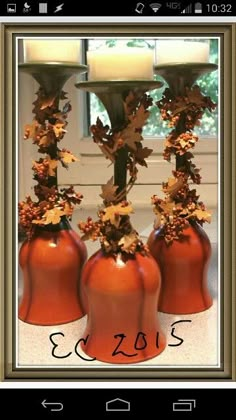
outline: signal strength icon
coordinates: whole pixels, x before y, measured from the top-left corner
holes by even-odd
[[[191,4],[185,8],[181,13],[182,14],[188,14],[192,13],[192,4]]]
[[[160,9],[162,5],[158,3],[153,3],[151,4],[150,5],[150,6],[155,13]]]

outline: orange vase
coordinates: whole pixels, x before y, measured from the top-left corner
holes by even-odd
[[[161,282],[159,269],[152,256],[143,256],[139,253],[132,255],[124,255],[110,256],[104,255],[102,251],[98,251],[85,264],[81,280],[83,303],[87,310],[88,316],[86,329],[83,335],[82,348],[87,355],[101,361],[114,364],[121,363],[137,363],[155,357],[165,349],[165,338],[160,328],[157,311],[157,306]]]
[[[36,233],[33,238],[24,242],[21,247],[19,259],[20,265],[23,272],[24,286],[23,297],[19,309],[19,318],[26,322],[39,325],[53,325],[65,323],[79,319],[83,314],[79,298],[79,285],[81,270],[84,263],[87,257],[87,252],[84,244],[81,240],[77,233],[72,230],[67,220],[63,220],[60,224],[54,226],[52,225],[42,228],[38,228]]]
[[[162,285],[158,307],[158,311],[175,314],[187,314],[200,312],[209,308],[212,304],[212,299],[208,290],[207,281],[207,275],[211,252],[211,247],[209,239],[204,230],[196,223],[192,223],[188,228],[184,230],[184,237],[179,241],[175,241],[171,244],[167,245],[160,229],[152,232],[148,240],[148,245],[151,253],[160,266],[162,281]]]

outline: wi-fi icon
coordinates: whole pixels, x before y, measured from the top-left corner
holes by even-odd
[[[162,5],[158,3],[151,3],[150,6],[155,13],[160,9]]]

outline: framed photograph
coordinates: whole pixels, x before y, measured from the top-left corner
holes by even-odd
[[[112,24],[54,24],[1,24],[1,176],[1,272],[1,380],[52,379],[75,380],[223,380],[235,380],[235,178],[235,52],[236,45],[235,24]],[[121,250],[128,249],[125,259],[119,260],[121,276],[122,291],[115,286],[114,255],[111,250],[109,223],[116,227],[123,219],[127,223],[117,241]],[[186,229],[191,229],[193,216],[198,223],[193,233],[188,233],[187,247],[180,251],[176,248]],[[161,227],[164,237],[162,245],[156,245],[153,228],[155,218],[155,229]],[[152,265],[145,265],[146,242],[151,250]],[[159,302],[154,322],[150,313],[156,298]],[[115,192],[126,199],[117,204],[110,199]],[[128,150],[125,164],[122,168],[122,150]],[[132,247],[134,243],[141,253],[138,261]],[[128,167],[131,180],[121,180]],[[131,211],[132,229],[127,226],[128,215]],[[186,194],[185,207],[177,198]],[[100,207],[106,200],[111,202],[105,209]],[[124,265],[130,266],[129,270],[121,271]],[[158,286],[154,281],[156,275],[159,280]],[[173,249],[178,263],[174,263]],[[77,301],[79,292],[82,306]],[[52,227],[49,239],[48,225]],[[103,256],[108,247],[110,254]],[[122,194],[122,181],[126,189]],[[99,237],[103,243],[100,251]],[[150,57],[154,66],[149,67]],[[199,286],[196,277],[201,276]]]

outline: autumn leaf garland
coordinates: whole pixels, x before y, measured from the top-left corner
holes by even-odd
[[[120,148],[127,147],[128,153],[127,167],[130,177],[130,181],[127,183],[133,185],[137,177],[138,170],[136,165],[147,166],[146,160],[145,159],[149,157],[153,150],[142,146],[142,129],[146,122],[150,114],[147,108],[152,104],[152,98],[145,94],[140,98],[131,91],[124,101],[124,108],[126,112],[126,121],[123,127],[116,131],[111,130],[108,125],[104,126],[101,120],[97,118],[96,124],[91,126],[91,131],[94,141],[100,148],[107,159],[114,163],[116,158],[117,152]]]
[[[169,127],[173,127],[173,129],[166,139],[164,153],[163,152],[164,159],[170,161],[172,154],[178,154],[183,155],[190,149],[194,148],[194,147],[199,138],[192,131],[196,125],[200,125],[203,114],[207,109],[212,112],[216,108],[216,104],[213,103],[209,97],[203,95],[200,90],[199,86],[196,85],[191,88],[185,87],[185,96],[179,96],[175,97],[167,87],[161,100],[157,102],[157,105],[160,110],[162,119],[168,122]],[[181,124],[182,128],[181,133],[178,128]],[[193,158],[193,155],[189,153],[189,158]]]
[[[112,254],[116,255],[118,253],[135,254],[135,252],[139,252],[146,254],[148,251],[147,247],[143,244],[137,232],[133,228],[131,224],[129,215],[134,212],[130,202],[124,201],[117,204],[112,204],[105,207],[101,207],[98,212],[99,220],[93,221],[91,217],[88,217],[86,222],[81,221],[78,224],[79,229],[84,233],[81,239],[86,240],[90,239],[94,241],[99,239],[101,244],[102,250],[107,254]]]
[[[200,121],[206,109],[213,111],[216,106],[209,97],[204,96],[201,92],[199,87],[196,85],[191,88],[185,87],[185,95],[176,97],[171,93],[170,89],[166,89],[162,98],[157,104],[161,112],[162,119],[169,122],[169,127],[174,128],[166,138],[164,151],[163,155],[165,160],[170,161],[172,155],[181,157],[180,164],[173,173],[174,178],[170,178],[167,182],[162,184],[162,189],[165,195],[165,199],[161,199],[155,195],[152,198],[152,202],[156,216],[154,227],[161,230],[167,244],[171,244],[175,240],[180,240],[184,233],[184,229],[188,227],[191,220],[201,224],[211,221],[211,213],[206,209],[204,204],[200,201],[195,189],[190,190],[188,182],[191,179],[194,184],[201,184],[200,169],[195,166],[192,162],[193,155],[191,151],[194,147],[199,138],[192,131],[196,125],[200,125]]]
[[[110,129],[108,125],[104,125],[98,117],[95,125],[90,126],[94,142],[98,145],[105,156],[108,159],[114,164],[116,160],[118,151],[122,148],[126,148],[128,152],[126,167],[130,175],[130,179],[126,184],[125,188],[118,192],[119,186],[114,184],[114,179],[112,176],[106,184],[102,185],[102,192],[100,196],[103,200],[103,205],[98,212],[98,220],[94,221],[89,216],[86,222],[81,221],[78,226],[83,233],[82,239],[86,240],[90,239],[95,240],[99,239],[104,253],[116,255],[118,253],[135,254],[135,252],[147,253],[148,249],[142,242],[137,232],[133,229],[130,219],[130,214],[134,212],[131,204],[124,199],[136,181],[138,172],[137,165],[147,166],[146,158],[150,156],[153,150],[142,146],[142,129],[149,116],[149,112],[147,108],[152,104],[152,100],[149,96],[145,94],[141,97],[130,91],[124,102],[125,118],[123,127],[115,130]]]
[[[19,202],[19,222],[21,230],[25,231],[29,238],[33,235],[36,225],[44,226],[50,224],[55,225],[60,223],[62,217],[65,216],[70,218],[73,212],[74,205],[80,204],[83,197],[81,194],[75,192],[73,187],[65,188],[59,191],[57,187],[57,168],[59,163],[67,169],[69,163],[74,162],[79,160],[68,150],[59,148],[58,145],[63,138],[66,132],[67,120],[67,115],[72,109],[69,101],[63,107],[61,112],[58,108],[58,103],[60,99],[67,100],[65,92],[61,92],[59,96],[51,95],[47,96],[41,88],[38,91],[33,111],[35,117],[32,123],[25,126],[24,140],[31,139],[38,147],[38,152],[45,155],[32,163],[33,177],[37,183],[34,187],[34,192],[38,200],[34,202],[29,195],[24,201]]]
[[[171,244],[175,240],[180,240],[185,230],[189,225],[190,220],[198,222],[200,224],[211,221],[211,214],[205,207],[204,203],[200,201],[195,189],[190,189],[186,180],[180,172],[173,171],[174,178],[169,178],[167,183],[163,183],[162,189],[165,194],[165,198],[162,199],[155,195],[151,198],[154,208],[154,212],[156,215],[156,219],[154,223],[154,229],[162,229],[162,234],[165,238],[166,244]]]

